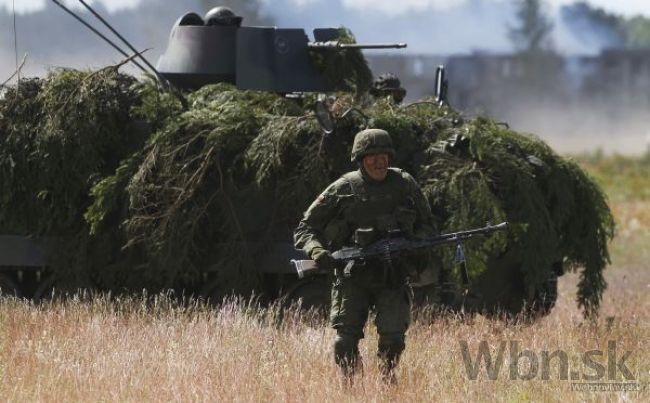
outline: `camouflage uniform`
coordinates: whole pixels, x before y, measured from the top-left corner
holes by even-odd
[[[301,248],[316,262],[321,252],[339,250],[342,246],[353,244],[355,231],[360,228],[374,228],[377,238],[385,236],[389,230],[399,229],[408,237],[426,237],[432,234],[430,208],[417,183],[410,174],[396,168],[389,168],[386,178],[380,182],[374,181],[361,169],[347,173],[329,186],[309,207],[294,234],[296,248]],[[376,259],[369,259],[362,265],[354,265],[349,277],[344,276],[340,267],[336,268],[335,281],[332,288],[331,322],[337,333],[334,345],[335,359],[346,374],[350,374],[359,362],[358,342],[364,336],[363,331],[370,307],[374,307],[376,314],[375,324],[379,333],[378,353],[382,363],[382,373],[391,375],[401,353],[405,347],[405,334],[410,321],[411,290],[407,283],[407,274],[417,269],[405,259],[398,259],[390,266]],[[393,155],[392,145],[380,144],[372,139],[361,145],[363,134],[382,132],[390,140],[386,131],[368,130],[358,133],[353,150],[353,160],[360,161],[362,157],[373,152]]]

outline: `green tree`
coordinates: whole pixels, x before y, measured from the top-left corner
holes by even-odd
[[[589,23],[589,26],[601,33],[607,34],[607,36],[614,39],[611,43],[607,43],[608,46],[613,46],[631,48],[650,48],[650,18],[639,15],[629,18],[619,14],[611,13],[601,8],[595,7],[585,1],[579,1],[569,5],[562,7],[562,15],[569,21],[575,22],[577,19],[581,19]],[[575,34],[580,36],[580,31]],[[579,29],[584,29],[581,25]]]
[[[650,48],[650,19],[642,16],[636,16],[625,21],[625,25],[627,37],[627,43],[628,47],[637,48]]]
[[[544,11],[544,4],[542,0],[515,0],[516,14],[517,21],[515,26],[510,27],[509,32],[509,36],[516,50],[523,53],[537,53],[549,50],[552,46],[551,36],[553,25],[549,18]]]
[[[505,96],[514,99],[518,103],[525,102],[529,104],[531,108],[535,108],[546,103],[551,103],[562,97],[563,90],[561,80],[563,65],[563,58],[554,51],[551,37],[553,25],[544,10],[545,4],[543,0],[515,0],[516,24],[509,29],[509,35],[515,49],[513,60],[517,72],[510,80],[512,87],[506,90]]]
[[[601,8],[595,7],[585,1],[579,1],[572,4],[561,7],[561,14],[562,18],[575,37],[586,42],[597,39],[600,46],[607,47],[618,47],[626,45],[627,37],[624,18],[619,15],[609,12]]]

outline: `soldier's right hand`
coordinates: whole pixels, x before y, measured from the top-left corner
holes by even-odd
[[[316,263],[319,269],[325,271],[332,273],[336,267],[336,260],[332,256],[329,250],[322,248],[315,248],[312,252],[312,258]]]

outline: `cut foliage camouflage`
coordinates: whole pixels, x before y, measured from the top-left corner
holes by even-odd
[[[270,288],[264,275],[272,263],[259,259],[272,243],[288,243],[304,209],[326,185],[353,167],[348,159],[354,133],[366,127],[385,128],[393,137],[397,151],[394,164],[410,172],[422,186],[434,212],[437,230],[448,232],[508,220],[510,232],[467,244],[466,257],[472,283],[470,294],[479,310],[494,314],[499,309],[516,312],[528,304],[539,303],[539,296],[554,292],[552,283],[566,270],[580,270],[578,302],[587,314],[596,314],[605,285],[602,272],[608,262],[608,241],[613,237],[614,223],[602,191],[575,163],[556,154],[541,140],[517,133],[487,118],[466,119],[457,111],[427,99],[408,105],[397,105],[388,98],[374,99],[368,95],[371,74],[359,51],[353,51],[356,81],[344,85],[350,92],[330,97],[329,107],[337,126],[331,134],[324,134],[312,111],[316,95],[291,98],[269,92],[244,91],[226,83],[205,86],[187,94],[190,108],[183,110],[175,98],[159,91],[152,79],[139,81],[112,68],[90,72],[59,70],[42,79],[25,79],[4,92],[0,104],[0,233],[30,235],[47,241],[53,256],[49,267],[61,288],[92,287],[114,291],[192,287],[214,296],[216,287],[223,293],[263,293]],[[460,283],[451,248],[442,250],[450,280]],[[322,68],[331,80],[344,82],[343,73],[334,69],[346,60]]]

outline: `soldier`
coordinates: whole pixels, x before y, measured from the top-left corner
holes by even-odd
[[[376,98],[380,98],[390,96],[392,100],[395,104],[400,104],[406,96],[406,90],[401,85],[401,83],[398,77],[391,73],[385,73],[380,75],[373,81],[373,85],[370,91],[371,95]]]
[[[204,16],[205,25],[212,26],[229,26],[240,27],[243,19],[243,17],[237,15],[229,8],[224,6],[220,6],[212,9]]]
[[[316,262],[320,269],[334,273],[330,320],[337,333],[334,343],[335,360],[348,380],[361,365],[358,347],[369,312],[373,306],[376,313],[375,324],[379,333],[378,350],[381,374],[387,382],[395,382],[394,370],[405,347],[405,334],[410,322],[411,290],[407,282],[407,275],[419,269],[411,257],[396,259],[390,264],[384,261],[368,259],[365,263],[357,262],[348,275],[333,259],[330,252],[355,242],[362,246],[387,235],[391,230],[401,230],[405,236],[422,238],[432,235],[430,208],[416,181],[407,172],[388,166],[395,153],[390,135],[385,130],[369,129],[359,132],[354,138],[351,159],[359,164],[359,169],[344,175],[325,189],[306,211],[294,234],[295,246],[302,249]],[[426,264],[426,258],[418,261]]]

